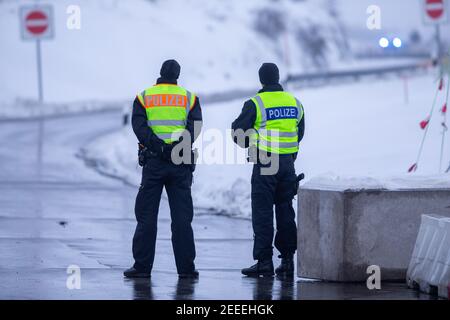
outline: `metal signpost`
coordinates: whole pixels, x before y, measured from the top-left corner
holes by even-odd
[[[41,58],[41,40],[48,40],[52,39],[54,35],[53,18],[53,8],[49,5],[31,5],[20,7],[19,13],[20,23],[21,37],[23,41],[35,41],[36,45],[36,54],[37,76],[38,94],[39,110],[40,114],[39,118],[38,141],[37,160],[38,158],[38,175],[41,179],[42,158],[43,152],[43,144],[44,122],[42,110],[44,97],[43,90],[42,63]]]
[[[440,25],[448,22],[448,10],[449,12],[448,4],[448,0],[423,0],[423,11],[424,23],[427,25],[434,25],[436,30],[437,54],[437,60],[441,57],[443,53],[442,46],[440,38]]]

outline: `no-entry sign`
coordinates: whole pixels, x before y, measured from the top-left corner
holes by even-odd
[[[32,5],[20,7],[19,13],[21,36],[23,40],[34,40],[36,47],[36,56],[38,101],[41,105],[40,110],[37,151],[38,167],[38,175],[40,180],[41,173],[43,149],[44,123],[42,111],[43,108],[44,98],[41,51],[41,40],[48,39],[52,39],[54,34],[53,19],[53,8],[49,5]]]
[[[448,0],[423,0],[423,4],[424,20],[426,24],[439,24],[446,23],[448,18]]]
[[[28,6],[24,6],[20,7],[19,13],[21,36],[23,40],[34,40],[36,44],[36,58],[38,82],[38,101],[43,104],[43,86],[42,75],[41,40],[53,38],[54,31],[53,22],[53,8],[49,5],[32,5]]]
[[[26,40],[49,39],[53,38],[53,14],[52,7],[48,5],[39,5],[35,6],[24,6],[20,8],[20,14],[21,34],[23,39]]]

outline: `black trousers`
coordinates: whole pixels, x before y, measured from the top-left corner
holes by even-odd
[[[190,165],[176,165],[168,161],[157,158],[151,158],[143,168],[142,181],[141,186],[137,195],[135,207],[135,213],[137,221],[137,225],[133,239],[133,256],[135,260],[134,267],[139,270],[149,272],[151,271],[153,264],[155,252],[155,245],[157,233],[157,219],[162,190],[165,186],[167,193],[169,202],[171,218],[172,244],[178,273],[189,273],[195,269],[194,260],[196,256],[193,232],[191,225],[193,217],[193,206],[191,194],[192,174]]]
[[[252,226],[253,224],[254,237],[253,258],[256,260],[262,260],[271,259],[273,254],[273,249],[272,245],[274,236],[273,213],[273,207],[275,204],[276,229],[275,246],[280,253],[282,257],[293,255],[297,248],[297,230],[295,222],[295,212],[292,205],[292,200],[295,194],[296,178],[294,163],[294,157],[290,155],[280,155],[279,160],[279,168],[275,175],[262,175],[261,172],[262,165],[258,163],[254,165],[253,170],[251,184]]]

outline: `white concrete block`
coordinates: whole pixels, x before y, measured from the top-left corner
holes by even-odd
[[[437,290],[437,294],[442,297],[449,298],[448,295],[450,283],[450,218],[434,215],[422,215],[421,224],[408,269],[407,274],[407,282],[410,287],[417,287],[424,292],[431,293],[435,287]]]
[[[378,265],[381,269],[381,281],[402,280],[406,279],[406,273],[420,226],[422,214],[436,212],[450,218],[450,189],[413,189],[403,190],[369,189],[356,190],[339,188],[317,189],[304,186],[298,192],[298,277],[314,278],[332,281],[365,281],[369,276],[366,272],[368,265]],[[442,265],[436,265],[435,277],[443,277]],[[433,247],[429,254],[434,255],[440,254],[444,248]],[[420,236],[428,238],[433,236],[425,230]],[[440,233],[433,235],[437,238],[444,239]],[[416,253],[422,257],[425,253],[420,252]],[[431,265],[431,260],[424,262]]]

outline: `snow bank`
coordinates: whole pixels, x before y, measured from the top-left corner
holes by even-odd
[[[315,176],[302,186],[309,189],[334,190],[354,190],[375,189],[398,190],[418,189],[433,188],[437,189],[444,188],[450,188],[450,174],[420,175],[421,174],[414,175],[406,174],[395,176],[381,176],[377,177],[357,176],[339,176],[331,172],[327,174]]]
[[[94,140],[81,150],[79,154],[88,164],[94,167],[103,174],[119,178],[130,184],[138,186],[140,182],[141,169],[140,171],[137,161],[137,144],[135,136],[132,136],[132,132],[131,128],[127,127],[119,131],[105,135]]]
[[[250,217],[250,178],[251,168],[247,165],[222,165],[219,169],[218,165],[214,165],[198,164],[194,176],[194,181],[192,189],[193,199],[195,207],[221,214],[240,217]],[[138,186],[140,183],[142,169],[138,166],[137,159],[137,146],[136,139],[130,128],[126,127],[121,131],[109,134],[95,140],[81,150],[80,156],[90,165],[94,167],[103,174],[119,178],[132,185]]]
[[[365,82],[310,89],[295,92],[305,106],[306,132],[296,164],[296,171],[306,173],[305,183],[309,187],[368,189],[379,188],[392,189],[415,188],[437,188],[450,187],[450,175],[438,175],[439,155],[441,140],[440,113],[436,112],[431,120],[428,135],[417,173],[408,175],[406,171],[415,160],[423,132],[418,123],[426,116],[433,98],[436,82],[434,76],[423,76],[409,79],[409,104],[404,103],[403,80],[395,79],[379,81],[369,80]],[[195,206],[234,216],[250,217],[250,188],[251,166],[242,161],[245,156],[231,141],[227,129],[240,112],[243,101],[237,100],[223,103],[203,105],[204,123],[203,136],[195,143],[201,154],[207,153],[209,144],[222,143],[211,138],[215,133],[221,133],[226,138],[227,150],[235,152],[241,164],[198,164],[194,177],[193,193]],[[95,159],[104,172],[121,177],[138,186],[140,177],[136,156],[136,139],[130,127],[126,127],[121,131],[94,141],[85,148],[86,157]],[[450,157],[450,142],[446,141],[443,167],[447,168]],[[443,104],[440,97],[438,105]]]

